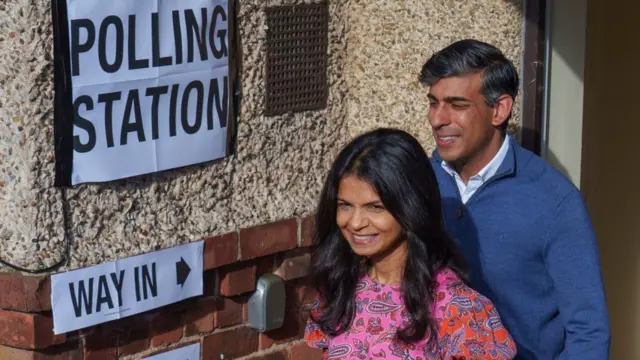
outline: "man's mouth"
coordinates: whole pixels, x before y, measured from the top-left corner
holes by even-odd
[[[454,136],[450,135],[444,136],[436,135],[436,140],[437,146],[441,146],[440,147],[451,145],[456,138],[458,138],[458,136]]]

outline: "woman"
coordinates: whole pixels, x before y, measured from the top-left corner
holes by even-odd
[[[347,145],[338,156],[326,180],[317,211],[314,242],[317,247],[311,266],[312,283],[317,294],[305,332],[305,338],[310,346],[324,349],[325,359],[384,359],[429,360],[512,359],[516,353],[514,343],[490,301],[463,283],[459,257],[455,245],[443,228],[440,197],[435,177],[428,158],[418,141],[406,132],[392,129],[379,129],[360,136]]]

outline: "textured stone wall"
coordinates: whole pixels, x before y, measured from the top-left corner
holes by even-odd
[[[430,55],[454,41],[466,38],[473,38],[491,43],[503,50],[519,69],[523,50],[522,35],[523,21],[522,16],[523,0],[415,0],[409,1],[355,0],[349,2],[350,24],[347,53],[348,113],[348,127],[350,136],[378,126],[391,126],[401,128],[415,135],[425,147],[431,150],[435,147],[427,120],[428,103],[425,91],[417,80],[420,70]],[[520,106],[518,98],[511,123],[512,130],[518,127]]]
[[[52,113],[53,113],[52,34],[49,0],[15,0],[0,2],[0,255],[3,259],[25,266],[51,264],[59,258],[62,246],[63,230],[62,204],[60,200],[60,192],[52,188],[54,168]]]
[[[71,216],[72,257],[69,268],[77,268],[191,241],[207,236],[311,212],[329,162],[344,137],[344,95],[346,91],[343,75],[345,48],[345,0],[331,0],[330,7],[328,80],[331,85],[326,110],[271,117],[263,117],[266,18],[263,11],[264,6],[301,3],[293,0],[244,0],[240,2],[239,15],[243,60],[241,117],[238,124],[237,153],[221,161],[104,184],[77,186],[67,192]],[[63,222],[60,192],[53,187],[54,172],[53,143],[52,36],[49,0],[6,0],[0,4],[0,125],[0,175],[2,180],[0,206],[0,257],[18,265],[36,268],[53,264],[63,253]]]
[[[396,126],[412,132],[430,149],[432,144],[426,123],[426,97],[416,80],[421,65],[432,52],[456,39],[474,37],[490,41],[503,49],[518,65],[521,52],[522,2],[499,0],[423,0],[401,1],[365,0],[330,0],[329,97],[327,110],[274,117],[264,117],[265,6],[309,2],[305,0],[241,0],[239,8],[243,58],[242,99],[236,154],[221,161],[99,185],[81,185],[67,191],[70,214],[72,259],[66,268],[77,268],[158,249],[246,227],[310,213],[313,209],[325,172],[337,149],[353,135],[377,126]],[[52,36],[49,0],[2,0],[0,4],[0,258],[35,269],[55,263],[63,253],[63,209],[60,190],[53,188],[54,170],[53,143]]]

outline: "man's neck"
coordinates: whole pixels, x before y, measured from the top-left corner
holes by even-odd
[[[470,178],[477,174],[492,161],[499,151],[505,139],[506,135],[500,131],[494,135],[490,140],[488,144],[465,160],[462,164],[452,164],[454,168],[464,183],[467,184]]]

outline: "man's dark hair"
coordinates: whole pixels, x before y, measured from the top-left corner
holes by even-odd
[[[507,59],[499,49],[487,43],[471,39],[458,41],[435,53],[423,66],[419,79],[423,85],[431,86],[440,79],[457,76],[469,75],[482,72],[482,92],[485,98],[487,105],[493,107],[501,95],[507,94],[515,101],[519,85],[519,78],[516,69],[511,61]],[[508,121],[504,123],[505,130]],[[510,113],[507,120],[512,117]]]

